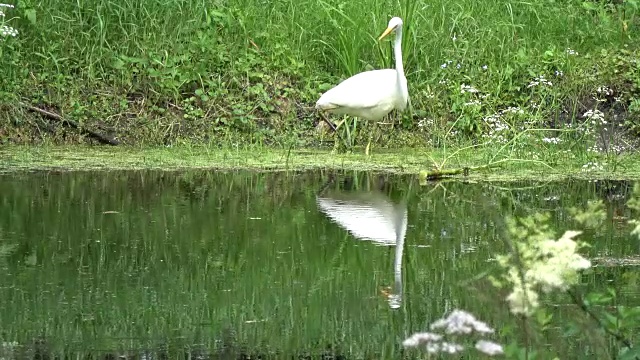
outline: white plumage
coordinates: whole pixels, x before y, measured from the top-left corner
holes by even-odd
[[[402,40],[402,21],[399,17],[395,17],[390,20],[387,28],[379,38],[380,40],[395,30],[396,35],[394,45],[395,69],[387,69],[367,71],[355,75],[343,81],[333,88],[324,93],[316,103],[316,109],[336,114],[344,114],[368,120],[378,121],[395,109],[401,111],[405,110],[409,98],[407,82],[403,68],[401,44]]]

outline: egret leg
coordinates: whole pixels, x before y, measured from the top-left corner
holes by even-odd
[[[373,131],[369,131],[368,141],[367,145],[365,149],[365,155],[369,156],[370,154],[371,143],[373,136],[375,130],[377,130],[377,122],[373,122],[373,127],[375,128],[371,130]]]

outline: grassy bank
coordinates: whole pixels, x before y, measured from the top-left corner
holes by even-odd
[[[529,2],[454,0],[360,1],[286,1],[233,0],[213,2],[141,0],[116,2],[105,0],[69,2],[20,0],[13,9],[4,7],[1,22],[18,30],[18,36],[5,36],[0,43],[0,143],[41,143],[74,144],[88,141],[79,132],[26,109],[21,103],[55,112],[83,126],[114,137],[125,144],[149,145],[206,144],[257,144],[288,148],[320,145],[316,124],[321,123],[312,106],[320,94],[343,78],[366,69],[393,66],[390,43],[374,41],[392,15],[403,16],[406,26],[403,47],[412,106],[392,133],[388,126],[376,140],[379,146],[436,146],[472,138],[500,143],[512,139],[524,129],[556,129],[556,132],[538,131],[518,141],[545,142],[570,141],[583,144],[612,147],[636,137],[639,102],[634,98],[640,87],[640,72],[637,65],[638,27],[636,1],[545,0]]]

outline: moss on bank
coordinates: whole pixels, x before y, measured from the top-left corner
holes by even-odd
[[[446,169],[479,166],[497,161],[504,160],[501,167],[471,173],[467,176],[457,176],[462,179],[484,181],[538,180],[544,181],[574,178],[579,179],[606,179],[627,180],[640,178],[640,156],[600,157],[589,162],[590,166],[585,166],[582,159],[557,153],[553,162],[510,157],[495,157],[496,149],[470,149],[454,153],[440,150],[434,151],[407,149],[400,151],[379,151],[368,157],[360,153],[340,154],[316,150],[279,150],[259,148],[214,149],[203,147],[146,148],[110,148],[77,146],[55,147],[33,147],[11,146],[0,150],[1,173],[8,174],[27,171],[79,171],[147,169],[172,170],[204,169],[223,170],[298,171],[302,170],[325,169],[340,171],[385,171],[403,174],[416,175],[422,170],[431,169],[434,161]]]

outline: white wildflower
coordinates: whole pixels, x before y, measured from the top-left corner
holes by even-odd
[[[556,70],[555,73],[556,77],[561,77],[565,74],[562,71],[558,70]]]
[[[514,287],[512,293],[508,295],[506,299],[509,303],[511,311],[514,314],[530,315],[539,305],[537,292],[532,287],[529,283],[523,286],[519,278],[512,277],[512,282],[514,283]]]
[[[492,356],[496,355],[503,354],[503,348],[501,345],[491,341],[484,340],[480,340],[476,343],[475,347],[477,350],[487,355]]]
[[[479,100],[475,99],[476,100],[473,100],[469,102],[464,103],[464,106],[481,106],[481,102]]]
[[[483,65],[482,68],[483,70],[487,70],[488,69],[488,65]]]
[[[517,107],[509,107],[500,111],[501,114],[509,113],[518,114],[524,114],[524,112],[521,108]]]
[[[599,86],[596,90],[597,93],[603,94],[608,96],[613,94],[613,92],[609,87],[605,86]]]
[[[460,89],[461,89],[461,93],[478,93],[478,90],[475,88],[469,85],[463,84],[461,84]]]
[[[576,51],[570,48],[568,48],[565,50],[568,55],[576,55],[574,56],[580,55]]]
[[[596,110],[589,110],[582,115],[585,119],[590,120],[592,125],[603,124],[603,125],[608,123],[607,122],[604,117],[604,113],[599,110],[595,109]]]
[[[582,171],[585,172],[603,170],[603,166],[600,164],[596,162],[592,162],[590,161],[582,166]],[[601,151],[603,150],[595,146],[595,148],[590,151],[597,152]]]
[[[432,119],[420,119],[418,123],[418,127],[421,128],[433,126],[434,122],[434,120]]]
[[[4,25],[0,25],[0,36],[6,37],[8,36],[15,37],[19,34],[18,33],[17,29]]]
[[[444,68],[445,68],[454,61],[450,60],[448,60],[439,67]]]
[[[515,265],[510,256],[498,256],[497,261],[508,270],[505,277],[513,286],[513,292],[506,297],[512,313],[517,314],[531,315],[539,305],[537,289],[547,293],[553,290],[565,290],[579,281],[578,271],[591,267],[591,262],[577,253],[579,245],[572,239],[581,233],[577,231],[566,231],[558,240],[539,238],[530,238],[528,242],[518,244],[519,260]]]
[[[578,271],[591,267],[590,261],[586,259],[576,252],[579,245],[572,239],[582,232],[577,231],[566,231],[560,239],[556,240],[546,240],[538,243],[539,250],[538,254],[547,260],[535,262],[525,275],[528,281],[532,281],[541,286],[542,290],[547,293],[554,289],[566,290],[568,287],[577,283],[578,277]]]
[[[561,142],[561,139],[556,137],[548,138],[546,137],[542,139],[543,142],[553,144],[557,144]]]
[[[425,345],[431,342],[437,342],[442,340],[443,335],[427,332],[420,333],[416,333],[411,336],[403,341],[403,347],[416,347]]]
[[[534,87],[540,85],[553,86],[552,82],[548,81],[544,76],[545,75],[540,75],[530,82],[527,87],[529,88]]]
[[[425,332],[416,333],[403,341],[403,346],[406,347],[422,348],[431,354],[442,353],[454,354],[464,350],[465,346],[451,340],[463,341],[463,336],[468,335],[474,332],[481,334],[487,334],[495,332],[485,323],[478,320],[471,314],[465,311],[456,309],[449,314],[446,318],[439,319],[430,325],[431,330],[438,329],[445,333]],[[503,353],[501,345],[488,340],[478,340],[475,346],[477,350],[491,356]]]
[[[439,345],[441,346],[440,351],[447,353],[452,354],[462,351],[464,348],[462,345],[454,343],[447,342],[443,342]]]
[[[472,314],[462,310],[455,310],[446,318],[439,319],[430,325],[431,330],[440,329],[444,329],[447,334],[468,334],[474,331],[481,333],[491,333],[495,330],[492,329],[485,323],[476,319]]]

